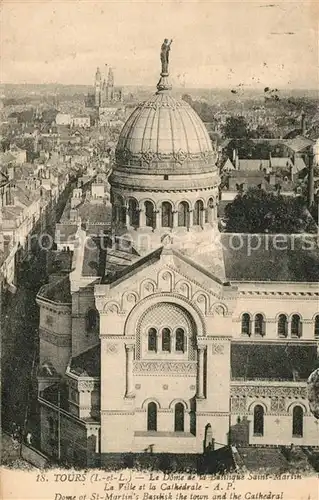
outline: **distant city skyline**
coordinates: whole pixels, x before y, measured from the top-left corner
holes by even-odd
[[[183,1],[143,2],[121,0],[116,2],[74,1],[65,2],[49,1],[32,1],[21,3],[3,0],[1,10],[1,83],[48,83],[93,85],[96,66],[104,68],[105,64],[114,67],[116,85],[155,86],[160,70],[159,51],[164,38],[173,38],[170,67],[173,84],[177,87],[199,88],[210,87],[243,89],[265,87],[313,89],[318,87],[318,5],[306,2],[298,3],[282,0],[275,3],[246,1],[220,2]]]

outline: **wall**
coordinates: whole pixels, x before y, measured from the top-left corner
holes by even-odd
[[[101,378],[102,382],[101,387],[101,452],[132,451],[133,434],[134,430],[134,409],[135,403],[133,398],[125,398],[126,388],[126,363],[125,342],[129,339],[117,336],[113,338],[101,338]]]
[[[263,340],[278,339],[277,328],[278,318],[279,314],[286,314],[289,318],[295,313],[299,313],[302,318],[302,340],[314,340],[314,318],[318,311],[318,297],[314,294],[317,290],[316,284],[281,284],[272,283],[270,284],[251,284],[239,285],[240,289],[245,293],[239,295],[233,317],[233,337],[237,338],[241,337],[241,317],[243,313],[250,313],[252,316],[258,313],[264,314],[266,323],[266,334]],[[249,288],[252,293],[248,293]]]
[[[307,398],[307,386],[306,382],[273,382],[273,383],[257,381],[250,382],[233,382],[231,387],[232,401],[231,426],[236,425],[239,416],[242,422],[244,418],[250,422],[249,429],[249,444],[253,444],[268,445],[272,444],[279,445],[290,445],[291,443],[302,446],[317,446],[319,435],[318,425],[316,420],[310,411]],[[292,437],[293,407],[298,406],[303,408],[304,412],[303,421],[303,437]],[[264,409],[264,432],[262,436],[254,436],[254,409],[256,405],[261,405]]]
[[[209,422],[212,426],[216,446],[225,446],[229,425],[230,341],[231,316],[226,313],[227,305],[217,307],[218,299],[199,294],[199,287],[185,281],[183,291],[191,296],[191,289],[194,296],[192,303],[181,295],[169,293],[181,277],[171,271],[167,271],[162,262],[150,269],[145,269],[136,275],[113,288],[106,285],[96,285],[95,290],[96,303],[101,315],[100,337],[101,341],[101,439],[102,452],[141,451],[156,438],[157,451],[194,452],[202,452],[205,428]],[[182,360],[178,353],[145,352],[147,326],[169,326],[173,331],[176,326],[185,328],[188,335],[187,345],[193,344],[192,357],[182,354]],[[174,405],[181,401],[185,406],[185,440],[178,441],[177,450],[169,438],[174,436]],[[132,398],[125,397],[126,385],[126,344],[133,345],[135,354],[132,379]],[[163,434],[147,433],[147,404],[154,400],[158,406],[158,432]],[[200,344],[206,350],[202,375],[197,374],[197,350]],[[204,381],[206,399],[195,398],[199,377]],[[161,294],[152,293],[156,281]],[[136,297],[147,294],[140,303]],[[114,428],[120,428],[121,432],[114,435]],[[156,312],[158,306],[162,307],[159,316]],[[209,300],[216,304],[216,309],[210,305]],[[201,321],[205,322],[206,332],[204,336],[204,327]],[[215,281],[211,288],[218,286]],[[145,276],[150,276],[148,284]],[[187,318],[185,327],[183,317]],[[116,385],[113,379],[116,373]]]
[[[64,374],[71,354],[71,306],[58,305],[49,301],[45,302],[38,297],[37,302],[40,307],[40,321],[39,326],[40,348],[40,364],[46,361],[50,361],[59,374]]]
[[[87,465],[87,429],[85,424],[68,417],[63,413],[61,411],[60,418],[60,430],[61,460],[71,463],[83,466]],[[49,417],[53,418],[57,427],[58,425],[58,413],[56,408],[54,407],[41,404],[41,450],[49,456],[57,459],[58,455],[58,433],[50,434],[49,423]]]
[[[89,309],[95,309],[94,290],[92,286],[87,286],[89,287],[80,288],[78,292],[72,294],[72,356],[76,356],[82,352],[87,350],[95,345],[99,342],[99,330],[87,332],[86,316]]]

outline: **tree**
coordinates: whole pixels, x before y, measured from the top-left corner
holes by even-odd
[[[279,193],[269,193],[259,188],[252,187],[248,189],[246,193],[237,195],[233,202],[227,205],[225,209],[225,215],[227,220],[226,227],[226,232],[255,233],[285,233],[316,232],[316,226],[305,207],[304,201],[301,197],[294,198],[280,195]]]
[[[182,99],[183,100],[189,104],[190,105],[194,104],[193,103],[193,100],[191,96],[188,94],[183,94]]]
[[[236,138],[240,139],[244,138],[248,138],[249,134],[247,124],[243,116],[231,116],[227,117],[225,125],[222,126],[222,132],[224,137],[231,138]]]
[[[264,125],[258,125],[257,128],[250,133],[250,137],[255,138],[273,138],[274,136],[273,132],[272,132]]]

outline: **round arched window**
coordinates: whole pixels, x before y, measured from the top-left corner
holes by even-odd
[[[185,334],[184,329],[180,328],[177,328],[175,335],[175,350],[179,352],[185,352]]]

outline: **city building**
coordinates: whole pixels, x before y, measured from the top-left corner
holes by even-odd
[[[114,86],[114,75],[113,70],[110,66],[108,73],[107,80],[102,78],[101,69],[98,67],[95,75],[94,92],[94,107],[98,108],[102,107],[103,108],[107,107],[113,103],[123,101],[123,96],[122,89]]]
[[[76,115],[72,117],[71,122],[71,126],[74,127],[86,128],[90,128],[91,124],[91,120],[90,116],[84,115]]]
[[[230,444],[246,446],[318,446],[318,427],[307,400],[307,378],[318,362],[319,318],[318,310],[319,252],[316,244],[303,245],[303,236],[288,236],[285,248],[276,245],[276,235],[245,235],[219,234],[217,220],[219,173],[216,164],[217,157],[204,124],[187,102],[172,97],[167,68],[163,66],[156,94],[137,106],[124,125],[118,141],[111,175],[112,233],[95,238],[79,224],[71,274],[42,286],[37,297],[40,313],[39,334],[40,338],[39,401],[41,416],[41,448],[46,454],[68,463],[80,465],[96,465],[125,454],[164,453],[201,454],[206,446],[215,449]]]
[[[64,113],[58,112],[55,119],[56,125],[59,125],[70,126],[71,124],[72,119],[71,114],[67,113]]]

